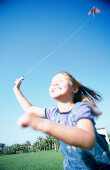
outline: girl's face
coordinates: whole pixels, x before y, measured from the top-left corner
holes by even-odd
[[[70,80],[69,80],[66,78],[65,77],[63,74],[60,73],[58,74],[57,75],[53,77],[49,90],[50,96],[55,99],[59,99],[59,98],[63,97],[64,100],[64,96],[66,98],[72,96],[72,86]]]

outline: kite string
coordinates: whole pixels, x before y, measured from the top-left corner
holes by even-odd
[[[25,73],[24,76],[26,76],[32,72],[34,69],[35,71],[35,67],[36,68],[50,56],[54,53],[60,48],[68,41],[80,31],[89,21],[91,17],[90,17],[80,25],[76,31],[75,31],[69,36],[60,44],[52,51],[46,56],[43,58],[36,64]]]

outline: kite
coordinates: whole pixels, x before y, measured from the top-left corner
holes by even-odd
[[[94,14],[93,15],[97,13],[101,13],[101,11],[97,8],[95,6],[93,7],[92,8],[88,13],[88,15]]]

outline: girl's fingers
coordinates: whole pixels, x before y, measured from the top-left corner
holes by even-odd
[[[25,78],[23,77],[20,78],[15,80],[17,81],[14,82],[14,86],[15,85],[19,83],[23,81],[22,80]]]
[[[21,81],[24,80],[24,76],[22,76],[22,77],[17,80]]]
[[[18,125],[20,126],[27,127],[28,125],[28,120],[29,122],[27,114],[22,114],[24,115],[21,115],[17,122]]]

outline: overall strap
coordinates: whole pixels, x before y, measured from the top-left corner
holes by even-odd
[[[60,115],[58,110],[56,110],[54,115],[53,120],[54,122],[59,123],[59,117]]]

